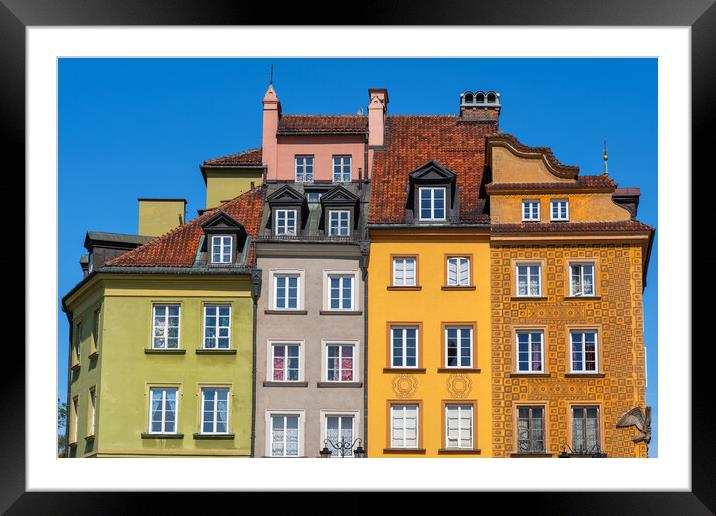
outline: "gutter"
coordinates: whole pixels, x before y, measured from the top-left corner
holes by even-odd
[[[452,229],[457,228],[490,228],[491,224],[487,222],[485,223],[461,223],[457,224],[453,223],[439,224],[403,224],[399,223],[377,224],[374,223],[366,225],[368,229],[394,229],[417,230],[415,229],[424,230],[431,230],[448,228]]]
[[[67,361],[67,371],[68,375],[67,377],[66,400],[66,415],[64,437],[65,437],[64,458],[69,458],[69,433],[70,415],[69,410],[71,401],[70,398],[71,372],[72,343],[74,330],[73,319],[70,313],[67,311],[63,300],[63,310],[66,314],[69,325],[69,341]]]
[[[363,309],[364,313],[363,318],[364,327],[363,350],[363,379],[364,385],[363,392],[364,396],[363,427],[363,446],[367,459],[368,455],[367,437],[368,435],[368,388],[369,384],[368,379],[368,292],[368,254],[362,254],[361,259],[361,265],[363,280],[364,291],[363,300]],[[367,240],[368,250],[370,245]]]
[[[643,291],[647,285],[647,278],[648,268],[654,240],[655,233],[655,229],[653,227],[650,232],[649,239],[646,256],[645,258],[643,278],[642,280],[643,286]]]

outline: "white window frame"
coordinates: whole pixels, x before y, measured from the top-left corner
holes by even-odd
[[[351,181],[352,175],[352,155],[333,155],[332,158],[332,182],[337,183],[341,182],[343,183]],[[336,165],[339,165],[341,170],[339,179],[336,179]],[[345,179],[345,173],[346,161],[347,159],[348,175],[348,179]],[[339,160],[339,163],[336,161]]]
[[[351,235],[351,214],[350,210],[340,210],[332,209],[328,211],[328,236],[341,236],[346,237]],[[334,232],[333,223],[334,214],[337,218],[338,224],[336,228],[337,232]],[[345,219],[346,224],[345,228],[346,234],[342,234],[343,226],[340,224],[344,221],[342,215],[345,215]]]
[[[303,270],[293,269],[270,270],[271,285],[270,286],[270,305],[272,310],[283,311],[299,311],[303,310],[304,303],[303,294],[304,277],[305,275]],[[295,308],[282,307],[278,307],[278,299],[277,295],[278,291],[278,278],[285,276],[297,276],[297,299]],[[288,291],[286,294],[286,305],[288,300]]]
[[[397,256],[392,258],[392,286],[417,286],[417,257],[413,256]],[[408,260],[412,261],[413,265],[413,283],[406,283],[405,278],[407,269],[405,265]],[[398,269],[396,266],[398,265],[397,262],[402,260],[403,261],[401,269],[403,277],[403,283],[399,284],[396,282]]]
[[[515,357],[516,355],[515,371],[520,374],[545,374],[545,331],[542,329],[520,329],[515,331]],[[529,334],[530,336],[528,340],[528,369],[524,370],[520,369],[519,334]],[[540,335],[540,370],[533,369],[533,362],[531,357],[533,340],[531,335],[538,334]]]
[[[204,303],[202,342],[202,349],[231,349],[232,313],[232,303],[212,302],[210,303]],[[207,316],[208,318],[207,309],[210,308],[228,307],[229,311],[229,323],[228,327],[222,326],[219,325],[219,317],[218,310],[216,316],[217,321],[214,327],[216,332],[213,338],[216,346],[207,346],[207,338],[206,334],[207,324]],[[228,328],[228,345],[225,347],[219,347],[219,328]]]
[[[151,314],[152,319],[151,323],[150,346],[151,349],[165,350],[168,349],[181,349],[181,314],[182,308],[180,303],[170,302],[164,303],[153,303]],[[157,307],[169,307],[174,306],[178,307],[177,318],[178,322],[177,329],[177,343],[176,347],[168,347],[168,331],[170,327],[168,322],[169,320],[169,313],[167,308],[165,317],[167,322],[164,325],[165,337],[164,335],[165,343],[164,347],[155,346],[155,336],[156,326],[155,328],[156,310]]]
[[[277,209],[275,217],[275,236],[296,236],[298,232],[297,230],[298,224],[298,211],[295,209]],[[289,219],[288,214],[293,212],[293,225],[291,228],[288,223]],[[280,215],[283,215],[283,225],[280,224]]]
[[[420,404],[408,402],[404,403],[400,402],[401,403],[391,403],[390,408],[390,448],[399,449],[419,449],[421,444],[420,441],[420,420],[421,416],[420,411]],[[396,407],[405,407],[408,406],[414,406],[416,410],[416,446],[405,446],[406,437],[405,436],[405,409],[402,410],[403,416],[402,418],[403,422],[403,439],[402,437],[403,445],[401,446],[396,446],[394,439],[394,411]]]
[[[305,431],[305,409],[270,409],[265,411],[265,457],[280,458],[286,459],[303,457],[305,453],[304,441]],[[272,455],[273,433],[272,416],[294,416],[298,417],[298,453],[296,456],[281,455]],[[284,440],[285,438],[285,429],[284,431]]]
[[[515,265],[515,281],[516,297],[542,297],[542,262],[520,262]],[[527,291],[525,294],[520,293],[519,288],[520,267],[527,267],[527,281],[526,285]],[[532,275],[530,268],[536,266],[537,268],[537,275],[539,291],[537,294],[530,294],[530,286]]]
[[[550,203],[550,211],[551,221],[569,221],[569,203],[568,199],[552,199]],[[558,204],[560,203],[564,203],[564,217],[561,216],[561,210]],[[557,204],[557,212],[558,216],[555,218],[555,207]]]
[[[89,389],[90,409],[89,431],[88,434],[90,436],[95,436],[95,425],[96,403],[96,386],[94,386]]]
[[[72,397],[72,409],[74,413],[71,423],[72,425],[72,431],[70,434],[70,440],[68,444],[77,443],[78,438],[79,406],[79,394],[75,395],[77,396]]]
[[[172,435],[178,433],[179,411],[179,402],[180,394],[179,387],[175,385],[150,385],[149,387],[148,424],[147,434],[167,434]],[[162,394],[162,418],[161,425],[162,429],[159,431],[152,431],[152,408],[153,396],[152,392],[155,390],[163,390],[161,391],[171,390],[175,390],[175,409],[174,432],[169,432],[165,431],[166,422],[165,418],[166,406],[166,396]]]
[[[359,438],[363,440],[360,434],[361,425],[360,422],[360,411],[330,410],[320,410],[320,427],[321,431],[320,442],[320,447],[323,447],[328,434],[327,423],[329,417],[352,417],[352,436],[351,443],[352,443]],[[338,451],[333,449],[329,444],[327,448],[333,452],[332,457],[338,455]],[[353,457],[352,449],[350,455],[347,452],[346,457]]]
[[[573,328],[569,330],[569,354],[570,370],[572,373],[587,374],[599,374],[599,332],[595,329],[590,328],[584,329]],[[594,342],[595,366],[594,370],[586,370],[586,337],[581,341],[582,346],[581,356],[582,368],[580,369],[575,369],[574,356],[574,334],[585,334],[590,333],[594,334]]]
[[[402,325],[395,325],[389,327],[390,335],[390,367],[403,369],[414,368],[420,368],[420,326]],[[410,329],[415,330],[415,339],[416,343],[415,352],[415,365],[413,366],[406,365],[407,359],[406,333],[404,331]],[[394,330],[399,330],[397,329],[403,330],[402,337],[403,342],[401,350],[401,365],[394,365]]]
[[[568,262],[569,273],[570,297],[592,297],[596,296],[596,266],[595,262]],[[591,277],[592,275],[592,293],[584,293],[584,266],[591,266],[592,270]],[[579,280],[581,292],[575,292],[573,286],[573,278],[574,274],[573,267],[579,267]]]
[[[306,199],[308,203],[319,203],[322,196],[322,192],[311,191],[307,191],[309,192],[306,192]],[[312,195],[316,195],[318,197],[314,200],[311,200],[310,196]]]
[[[295,165],[295,183],[313,183],[315,175],[315,162],[314,155],[296,155],[294,159]],[[311,174],[310,179],[306,179],[306,174],[307,162],[310,158]],[[302,178],[299,178],[299,160],[303,160],[302,163],[303,171]]]
[[[233,252],[234,248],[234,235],[211,235],[209,252],[210,256],[210,262],[213,264],[228,264],[232,263]],[[215,262],[214,250],[215,240],[219,240],[219,260]],[[228,254],[226,254],[225,249],[227,239],[228,239],[229,247]]]
[[[446,449],[459,449],[470,450],[475,448],[475,406],[471,403],[450,402],[445,404],[444,408],[445,410],[444,418],[445,446]],[[458,431],[457,446],[450,446],[449,435],[448,412],[451,407],[458,409]],[[470,418],[470,446],[461,446],[462,436],[460,423],[462,419],[462,412],[465,411],[465,407],[469,407]]]
[[[456,324],[454,325],[446,325],[444,328],[444,352],[445,362],[442,367],[454,369],[469,368],[474,368],[474,327]],[[448,330],[453,329],[458,330],[457,339],[457,361],[458,365],[454,366],[448,365]],[[468,330],[470,334],[470,363],[466,366],[460,365],[462,356],[461,352],[462,348],[460,344],[461,336],[463,330]]]
[[[267,342],[267,366],[266,377],[268,382],[294,383],[304,381],[305,376],[304,372],[305,356],[305,341],[301,340],[279,339],[269,339]],[[274,380],[274,348],[277,346],[298,346],[298,379],[294,380]],[[286,376],[287,368],[285,364],[284,369],[284,379]],[[283,358],[286,359],[286,354]]]
[[[522,222],[533,221],[541,221],[541,205],[540,200],[536,199],[526,199],[522,201]],[[537,208],[535,217],[533,208],[535,204]]]
[[[447,187],[418,187],[418,219],[422,221],[445,221],[447,217]],[[443,190],[443,217],[436,217],[435,214],[436,209],[435,204],[435,197],[434,192],[438,190]],[[430,192],[430,217],[423,217],[422,208],[423,194],[429,192]]]
[[[231,411],[232,395],[231,388],[226,385],[202,385],[200,388],[200,424],[199,433],[203,435],[225,435],[231,433]],[[207,432],[204,431],[204,405],[206,400],[205,395],[205,390],[214,390],[216,391],[223,390],[227,391],[226,410],[226,431],[215,431],[218,423],[218,412],[217,408],[218,396],[215,395],[214,400],[214,409],[212,414],[214,415],[213,426],[214,430]]]
[[[446,272],[447,286],[471,286],[471,265],[469,256],[449,256],[446,261]],[[460,282],[460,265],[462,261],[467,261],[467,278],[466,282]],[[456,273],[457,283],[451,283],[450,278],[450,261],[456,261]]]
[[[323,278],[324,290],[324,301],[323,305],[325,311],[337,312],[342,311],[357,311],[357,288],[358,284],[357,275],[358,271],[352,270],[332,270],[324,270]],[[344,308],[341,307],[343,299],[343,288],[340,289],[339,308],[331,308],[331,278],[337,276],[343,278],[350,278],[351,284],[351,291],[350,308]]]
[[[349,383],[360,382],[359,373],[360,356],[359,349],[359,341],[355,340],[325,339],[322,339],[321,343],[322,347],[321,352],[321,375],[322,381],[334,383]],[[328,380],[328,346],[351,346],[353,349],[353,357],[352,380]]]

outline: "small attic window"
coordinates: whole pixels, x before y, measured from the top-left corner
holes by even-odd
[[[495,103],[496,99],[496,96],[494,92],[490,92],[487,96],[487,102],[490,103]]]
[[[474,97],[472,93],[468,92],[464,94],[464,103],[469,104],[473,103],[474,99]]]
[[[482,92],[478,92],[475,98],[476,103],[484,103],[485,101],[485,97],[483,93]]]
[[[211,264],[227,264],[231,263],[233,254],[232,251],[234,247],[233,240],[234,240],[233,235],[211,235]]]

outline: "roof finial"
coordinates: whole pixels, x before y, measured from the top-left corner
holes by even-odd
[[[604,144],[603,155],[604,165],[604,169],[603,173],[604,175],[608,175],[608,158],[607,145],[607,141],[605,137]]]
[[[273,79],[273,64],[271,64],[270,69],[270,85],[272,85]]]

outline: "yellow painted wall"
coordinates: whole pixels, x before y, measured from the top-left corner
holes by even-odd
[[[444,432],[442,401],[454,402],[477,400],[475,446],[481,450],[481,454],[460,454],[467,457],[488,457],[492,456],[491,433],[491,358],[489,239],[487,232],[435,230],[431,236],[421,231],[409,232],[371,231],[371,246],[368,279],[369,302],[368,407],[368,457],[437,457]],[[419,400],[423,403],[420,424],[424,454],[383,453],[390,444],[388,440],[389,422],[387,411],[388,400]],[[477,349],[475,367],[481,369],[480,373],[438,372],[442,359],[442,323],[476,322]],[[422,332],[420,343],[424,373],[397,373],[383,370],[388,366],[389,322],[422,322]],[[445,282],[446,254],[472,254],[472,279],[476,290],[446,291],[441,288]],[[391,254],[418,255],[418,291],[394,291],[387,288],[391,284],[392,265]]]
[[[159,236],[180,225],[185,222],[185,209],[186,203],[182,200],[147,200],[139,199],[139,234],[145,236]]]
[[[205,169],[206,181],[206,209],[213,208],[224,202],[232,199],[251,189],[251,182],[256,186],[262,185],[262,169]]]
[[[491,219],[493,223],[507,224],[522,223],[522,200],[540,200],[540,221],[548,224],[551,220],[551,200],[568,199],[569,218],[569,222],[591,222],[624,221],[630,220],[631,216],[628,210],[616,204],[612,201],[611,193],[568,193],[534,194],[530,193],[497,195],[493,193],[490,197]]]
[[[541,155],[537,154],[531,157],[524,157],[516,156],[510,149],[500,146],[493,146],[491,158],[492,178],[492,182],[497,183],[555,183],[559,182],[566,183],[574,182],[573,179],[559,177],[550,172]]]

